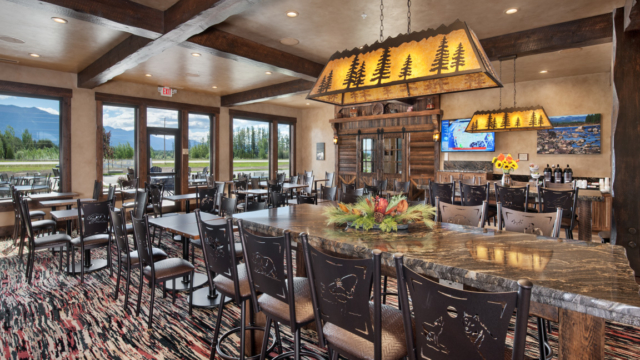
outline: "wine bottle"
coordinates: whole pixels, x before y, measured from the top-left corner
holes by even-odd
[[[569,164],[567,164],[567,168],[565,169],[563,173],[564,183],[571,183],[573,180],[573,174],[572,170],[569,166]]]
[[[545,182],[552,182],[552,171],[548,163],[545,169],[544,167],[543,173]]]
[[[563,181],[563,174],[559,164],[558,164],[554,171],[554,182],[557,183],[562,183]]]

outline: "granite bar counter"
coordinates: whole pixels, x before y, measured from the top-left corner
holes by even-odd
[[[591,243],[575,240],[541,238],[533,235],[502,231],[498,232],[448,224],[438,224],[430,230],[421,225],[410,226],[409,231],[387,234],[376,232],[365,233],[327,225],[322,205],[296,205],[282,208],[258,211],[234,215],[234,219],[241,219],[249,229],[263,234],[278,235],[287,229],[296,233],[307,232],[312,245],[330,252],[359,257],[369,257],[373,249],[383,250],[383,264],[393,266],[392,254],[396,252],[404,252],[406,265],[418,272],[433,277],[457,282],[486,291],[512,291],[517,289],[517,279],[528,278],[534,283],[531,301],[596,317],[640,327],[640,302],[639,287],[628,264],[624,248],[616,245]]]

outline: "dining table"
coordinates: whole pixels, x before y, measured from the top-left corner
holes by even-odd
[[[200,239],[198,227],[195,213],[190,213],[164,217],[149,218],[149,224],[179,236],[182,244],[182,253],[183,259],[189,260],[189,251],[190,239],[196,240]],[[193,296],[193,306],[197,307],[210,308],[219,306],[220,297],[213,286],[213,283],[209,273],[205,274],[194,272],[193,288],[194,292],[189,296]],[[190,279],[186,276],[181,280],[177,279],[167,281],[166,288],[178,291],[189,291],[190,287]],[[204,221],[217,224],[226,221],[217,215],[200,212],[201,218]],[[208,286],[202,286],[208,283]]]
[[[193,200],[197,198],[197,193],[189,193],[187,194],[169,195],[164,197],[164,199],[172,201],[177,202],[185,201],[186,213],[190,213],[190,200]]]
[[[45,193],[29,194],[28,197],[29,199],[37,201],[51,200],[64,199],[69,199],[75,197],[79,195],[79,193],[73,192],[48,192],[50,193]]]
[[[578,239],[586,241],[592,241],[592,202],[605,202],[605,198],[601,191],[597,189],[580,189],[578,191],[578,196],[576,209],[576,213],[578,217]],[[532,182],[529,189],[529,196],[537,200],[538,196],[538,189]],[[492,184],[497,182],[489,181],[490,202],[495,201],[495,186]],[[418,184],[417,188],[423,190],[428,194],[429,189],[427,184]],[[460,197],[460,189],[456,184],[456,197]]]
[[[244,228],[266,236],[279,236],[286,230],[291,231],[296,249],[296,264],[298,276],[306,276],[299,234],[307,233],[311,245],[331,255],[356,258],[371,258],[373,249],[382,250],[383,273],[394,276],[393,253],[403,253],[405,266],[429,278],[451,282],[465,287],[491,292],[517,291],[517,280],[526,278],[533,282],[530,314],[559,324],[558,359],[604,359],[605,320],[640,327],[640,288],[628,263],[624,248],[616,245],[566,239],[546,238],[529,234],[441,223],[436,223],[431,229],[420,223],[410,225],[408,230],[389,233],[374,231],[366,232],[328,224],[322,209],[329,203],[315,205],[308,204],[243,213],[234,215],[234,221],[242,220]]]
[[[43,200],[39,202],[41,207],[50,207],[52,211],[56,211],[58,206],[64,206],[68,209],[72,209],[73,205],[77,205],[77,201],[79,200],[82,202],[95,202],[98,200],[91,198],[85,198],[81,199],[63,199]]]

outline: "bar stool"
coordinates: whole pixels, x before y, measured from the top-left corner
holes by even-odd
[[[261,360],[265,359],[269,335],[272,322],[276,321],[276,340],[280,345],[280,349],[282,353],[282,345],[279,334],[278,323],[282,323],[289,326],[294,334],[294,351],[283,353],[272,359],[276,360],[293,355],[295,360],[299,360],[301,355],[317,358],[319,360],[325,360],[320,355],[300,350],[301,341],[300,334],[301,328],[314,321],[314,311],[308,279],[303,277],[294,277],[291,247],[291,233],[286,230],[283,236],[273,237],[264,237],[251,234],[244,227],[241,219],[237,221],[245,254],[249,283],[255,312],[263,312],[266,316],[266,325],[264,338],[262,343]],[[257,295],[258,291],[263,293],[258,299]]]
[[[221,298],[213,338],[210,357],[211,360],[215,359],[216,353],[225,360],[246,359],[244,355],[246,330],[264,330],[266,329],[255,325],[254,309],[251,303],[249,304],[250,316],[249,327],[245,323],[246,301],[252,302],[252,298],[246,265],[238,263],[236,256],[233,256],[234,247],[233,240],[233,228],[232,219],[205,222],[201,219],[199,211],[195,211],[203,251],[206,269],[209,273],[210,285],[214,287],[220,292]],[[233,328],[218,338],[224,310],[225,298],[232,298],[241,308],[241,319],[240,327]],[[220,347],[220,343],[233,334],[238,332],[241,340],[239,358],[224,353]],[[257,359],[260,355],[249,356],[249,359]],[[268,350],[271,351],[275,345],[275,340]]]

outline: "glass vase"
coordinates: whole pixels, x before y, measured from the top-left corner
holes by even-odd
[[[502,186],[505,187],[510,187],[512,183],[510,174],[508,173],[503,173],[502,182]]]

